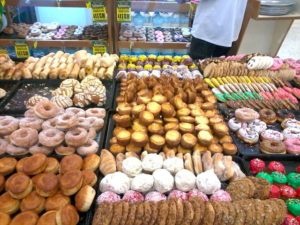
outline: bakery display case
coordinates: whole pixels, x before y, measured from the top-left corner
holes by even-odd
[[[81,49],[85,49],[92,53],[106,52],[112,52],[113,48],[112,34],[111,1],[93,1],[69,0],[48,0],[44,1],[34,0],[13,0],[11,1],[6,1],[3,10],[2,18],[3,24],[0,36],[0,47],[8,52],[12,57],[21,58],[15,51],[15,46],[20,43],[28,47],[24,50],[29,50],[32,56],[41,56],[59,50],[71,53]]]
[[[178,1],[174,0],[170,1],[145,1],[135,0],[131,2],[131,20],[126,22],[118,22],[118,15],[115,11],[115,41],[116,51],[125,54],[157,54],[174,55],[175,51],[178,54],[185,54],[187,51],[191,37],[190,27],[191,23],[192,8],[188,1]],[[117,10],[119,2],[115,0],[115,9]]]

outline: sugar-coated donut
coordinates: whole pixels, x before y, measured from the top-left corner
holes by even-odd
[[[42,126],[43,120],[38,118],[32,117],[24,117],[26,118],[21,118],[19,122],[20,129],[21,128],[30,128],[35,129],[39,131],[41,130]]]
[[[42,153],[46,155],[50,155],[53,151],[53,148],[44,146],[38,143],[38,144],[35,145],[29,148],[29,151],[31,154]]]
[[[106,115],[106,110],[103,108],[91,108],[87,110],[86,111],[86,117],[96,117],[101,118],[103,119]]]
[[[76,115],[72,113],[65,113],[56,117],[56,128],[61,129],[69,129],[74,127],[78,124],[78,120]]]
[[[21,155],[26,155],[28,153],[28,149],[27,148],[19,147],[16,146],[11,144],[8,144],[7,147],[6,152],[10,155],[14,156]]]
[[[42,119],[49,119],[54,117],[59,113],[60,109],[54,103],[49,100],[43,100],[39,102],[34,106],[34,111],[37,116]]]
[[[268,154],[285,154],[286,152],[286,148],[283,142],[281,141],[276,141],[264,140],[260,142],[260,149],[263,153]]]
[[[30,128],[20,128],[12,133],[10,136],[10,140],[12,144],[16,145],[18,147],[28,148],[32,146],[38,142],[38,131],[34,129]]]
[[[49,119],[43,122],[42,127],[43,131],[44,130],[52,128],[56,128],[56,118],[52,118],[50,119]]]
[[[72,113],[76,115],[78,117],[85,117],[86,115],[86,113],[83,109],[74,107],[70,107],[66,109],[65,112],[68,113]]]
[[[19,120],[11,116],[0,116],[0,136],[3,136],[11,134],[11,133],[19,128]]]
[[[90,154],[96,153],[98,150],[99,146],[97,142],[91,139],[89,139],[86,143],[78,148],[76,149],[77,153],[83,156]]]
[[[68,131],[65,136],[65,140],[68,145],[76,147],[79,147],[85,144],[88,140],[88,133],[84,128],[76,127],[78,128],[74,128]]]
[[[41,144],[47,147],[55,147],[61,144],[64,140],[65,136],[64,132],[61,131],[57,129],[51,128],[50,129],[44,130],[40,132],[38,136],[39,142]]]
[[[33,108],[29,109],[24,113],[24,117],[31,117],[29,118],[33,117],[38,118],[33,109],[31,109]]]
[[[73,147],[65,145],[60,145],[55,148],[55,152],[59,155],[70,155],[74,153],[76,149]]]
[[[1,155],[6,153],[7,145],[9,144],[8,141],[4,140],[5,139],[0,139],[0,155]]]
[[[259,114],[254,110],[249,108],[240,108],[235,111],[235,116],[239,121],[244,122],[250,122],[254,121],[254,120],[259,118]]]

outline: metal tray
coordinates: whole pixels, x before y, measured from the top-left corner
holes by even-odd
[[[20,81],[6,80],[0,80],[0,88],[4,89],[6,91],[6,95],[1,99],[0,100],[0,111],[2,111],[4,106],[11,97],[16,91],[18,87],[19,87],[21,83]]]

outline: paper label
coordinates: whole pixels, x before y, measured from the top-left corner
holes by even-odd
[[[103,54],[107,52],[107,46],[106,42],[102,41],[95,41],[93,42],[93,46],[92,48],[94,56],[96,54]]]
[[[17,58],[26,58],[30,57],[30,54],[28,45],[25,43],[16,43],[15,46],[15,51]]]
[[[117,22],[121,22],[119,23],[126,22],[131,22],[131,1],[129,0],[119,0],[117,3]]]
[[[92,7],[93,22],[106,22],[107,20],[107,14],[106,7],[102,6],[100,7]]]

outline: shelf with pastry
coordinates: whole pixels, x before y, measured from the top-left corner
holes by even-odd
[[[86,0],[28,0],[30,1],[22,0],[9,0],[5,2],[7,6],[34,6],[61,7],[86,7],[86,4],[89,2]]]
[[[181,4],[176,1],[145,1],[133,0],[131,1],[132,5],[132,10],[137,11],[144,11],[149,12],[159,10],[165,12],[173,12],[188,13],[190,10],[190,3],[181,3]]]
[[[129,48],[127,49],[136,48],[146,48],[163,49],[187,49],[189,45],[189,43],[185,42],[163,42],[163,43],[138,41],[118,41],[118,44],[119,48]]]

